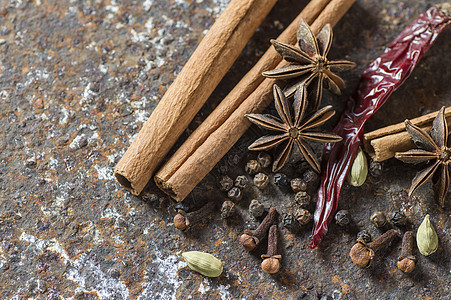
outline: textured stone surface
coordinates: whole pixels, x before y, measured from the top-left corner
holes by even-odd
[[[115,299],[132,298],[149,299],[200,298],[219,299],[321,298],[346,299],[362,298],[436,299],[449,297],[450,218],[448,209],[440,210],[433,198],[431,186],[427,185],[409,200],[406,193],[416,169],[391,160],[383,164],[382,177],[372,177],[360,188],[344,187],[339,208],[350,211],[353,222],[350,227],[340,228],[334,224],[318,250],[307,249],[311,225],[294,234],[281,227],[282,268],[280,273],[272,276],[261,272],[259,255],[266,252],[265,243],[250,255],[240,247],[238,239],[244,229],[255,228],[259,221],[249,217],[247,208],[251,199],[259,199],[267,208],[273,204],[281,213],[295,211],[294,193],[287,188],[271,184],[261,192],[253,186],[243,191],[244,197],[238,205],[239,217],[225,222],[217,214],[204,224],[197,225],[187,234],[177,231],[171,221],[178,208],[193,210],[209,199],[221,203],[227,197],[214,186],[222,173],[234,178],[244,173],[245,163],[259,154],[243,151],[262,131],[253,126],[248,132],[184,203],[176,204],[150,186],[144,198],[134,197],[119,186],[113,177],[113,168],[215,18],[227,6],[228,0],[82,1],[0,1],[0,299],[37,298]],[[329,58],[345,58],[357,62],[357,68],[343,75],[349,85],[340,98],[326,93],[324,103],[332,102],[340,112],[346,98],[356,86],[361,72],[408,23],[438,0],[426,1],[358,0],[334,30],[335,41]],[[407,276],[396,269],[397,257],[400,253],[400,240],[388,250],[382,251],[369,269],[360,269],[351,264],[348,253],[359,230],[366,229],[376,237],[381,233],[369,223],[369,217],[374,210],[405,212],[410,224],[400,230],[416,229],[425,214],[430,213],[441,243],[436,253],[427,259],[417,252],[417,268]],[[367,131],[436,110],[442,105],[450,105],[450,30],[446,30],[410,77],[369,123]],[[280,0],[243,52],[241,56],[187,131],[191,131],[246,72],[269,45],[268,39],[275,37],[295,16],[308,1]],[[224,274],[217,279],[207,279],[189,270],[178,252],[198,249],[212,253],[224,262]],[[292,160],[282,171],[289,179],[301,177],[307,165],[295,154]],[[310,184],[309,191],[313,200],[315,187]]]

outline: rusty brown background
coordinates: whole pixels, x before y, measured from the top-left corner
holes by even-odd
[[[222,202],[227,197],[214,186],[222,172],[233,178],[244,173],[244,163],[257,155],[245,149],[262,131],[253,126],[248,132],[184,203],[177,205],[150,185],[144,198],[134,197],[118,185],[113,176],[113,168],[214,20],[227,5],[228,0],[62,1],[34,0],[0,0],[0,299],[98,299],[273,299],[450,299],[450,202],[446,210],[440,210],[434,199],[431,186],[427,185],[411,198],[405,194],[417,169],[394,160],[383,163],[382,176],[370,176],[361,188],[344,187],[339,207],[351,211],[352,226],[341,228],[334,224],[318,250],[307,249],[311,225],[295,234],[281,228],[282,270],[273,276],[261,272],[259,255],[265,252],[265,245],[250,255],[241,248],[237,239],[245,228],[254,228],[258,223],[248,216],[247,207],[251,199],[259,199],[268,207],[274,204],[280,213],[292,211],[294,192],[272,185],[261,192],[252,187],[244,191],[244,198],[239,204],[239,217],[225,222],[217,214],[187,234],[175,230],[172,219],[178,208],[194,209],[206,201]],[[334,29],[335,38],[329,58],[344,58],[357,62],[357,68],[343,75],[348,86],[341,97],[325,93],[324,103],[331,102],[340,113],[346,98],[357,85],[360,74],[413,19],[437,1],[358,0]],[[377,209],[388,213],[399,209],[408,216],[409,225],[401,230],[417,228],[425,214],[430,213],[441,243],[438,252],[427,258],[415,253],[418,259],[415,271],[407,276],[396,269],[396,263],[400,250],[400,240],[379,255],[369,269],[358,269],[347,256],[359,229],[367,229],[376,237],[381,233],[369,223],[369,215]],[[366,130],[374,129],[439,109],[443,105],[450,105],[450,46],[451,30],[446,29],[407,81],[371,120]],[[269,45],[269,39],[278,36],[308,1],[280,0],[248,44],[240,57],[187,131],[191,131],[259,58]],[[207,279],[189,270],[178,252],[196,250],[211,252],[224,262],[224,274],[217,279]],[[307,167],[296,154],[283,171],[289,178],[300,177]]]

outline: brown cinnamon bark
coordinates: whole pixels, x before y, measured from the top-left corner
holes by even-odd
[[[192,190],[230,149],[249,127],[250,123],[245,116],[246,114],[262,112],[267,105],[272,102],[272,86],[276,81],[272,79],[264,79],[260,85],[236,108],[227,120],[214,131],[207,138],[186,160],[172,175],[169,179],[165,180],[155,179],[160,188],[176,200],[180,201],[184,199]],[[328,23],[333,27],[355,1],[353,0],[332,0],[325,8],[313,23],[311,27],[314,34],[318,33],[321,28]],[[282,62],[276,67],[280,67],[288,63]]]
[[[224,123],[237,108],[258,86],[264,79],[262,72],[273,69],[282,61],[281,57],[275,50],[272,45],[253,67],[221,102],[215,109],[187,139],[162,167],[155,175],[155,180],[158,186],[163,187],[170,178],[202,144],[216,129]],[[283,32],[277,39],[278,41],[289,44],[296,44],[296,34],[299,24],[302,17],[310,26],[331,0],[312,0]]]
[[[405,123],[404,122],[389,126],[364,134],[363,142],[366,150],[373,160],[378,161],[383,161],[393,157],[396,152],[403,152],[415,148],[414,144],[406,131]],[[432,122],[438,113],[438,111],[410,120],[413,124],[429,132],[432,126]],[[447,120],[449,129],[451,126],[451,107],[445,108],[445,116]]]
[[[232,0],[205,36],[176,79],[165,94],[128,149],[117,165],[114,173],[117,179],[124,187],[135,195],[139,195],[164,157],[200,109],[241,52],[247,42],[274,5],[277,0]]]

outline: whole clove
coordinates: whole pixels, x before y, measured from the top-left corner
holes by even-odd
[[[243,246],[246,251],[252,251],[261,241],[265,237],[267,232],[269,228],[274,222],[277,214],[277,210],[273,207],[271,207],[268,214],[257,228],[256,230],[245,233],[240,237],[240,242]]]
[[[261,265],[264,272],[271,274],[277,273],[280,269],[280,259],[283,257],[279,254],[277,254],[278,240],[278,230],[277,225],[272,225],[269,230],[268,243],[267,254],[260,255],[263,260]]]
[[[174,225],[177,229],[183,231],[187,230],[190,226],[200,222],[204,220],[214,211],[215,205],[214,201],[210,201],[198,210],[188,213],[183,210],[179,210],[177,215],[173,218]]]
[[[405,273],[409,273],[412,272],[415,267],[415,256],[413,256],[413,251],[414,235],[413,231],[406,231],[403,237],[401,254],[398,259],[397,265],[398,269]]]
[[[358,239],[356,244],[351,248],[350,254],[349,254],[353,263],[360,267],[369,267],[374,257],[376,252],[385,245],[390,242],[398,236],[398,232],[393,229],[389,230],[372,242],[366,244],[362,239]]]

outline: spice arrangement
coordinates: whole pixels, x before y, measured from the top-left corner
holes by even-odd
[[[335,133],[343,137],[341,142],[325,145],[322,161],[322,173],[321,182],[317,195],[317,204],[314,217],[315,224],[312,238],[309,247],[314,248],[321,242],[328,230],[329,225],[337,208],[341,187],[357,153],[363,136],[363,127],[367,120],[387,101],[389,97],[409,76],[424,54],[428,51],[439,34],[451,24],[449,5],[433,7],[421,15],[408,26],[404,30],[388,47],[383,54],[372,63],[364,72],[356,92],[350,98],[341,119],[334,129]]]
[[[327,232],[332,218],[339,227],[348,228],[354,222],[348,210],[337,210],[340,191],[345,178],[351,186],[358,187],[365,183],[369,170],[377,169],[380,176],[381,169],[373,164],[369,166],[364,152],[360,147],[365,122],[385,103],[388,98],[407,78],[437,37],[450,23],[449,6],[444,5],[431,8],[405,29],[377,60],[373,62],[363,74],[359,86],[348,102],[344,113],[332,133],[319,132],[318,127],[330,120],[335,113],[331,105],[320,108],[324,87],[339,96],[345,87],[345,81],[334,72],[352,69],[356,64],[346,60],[328,60],[327,56],[331,47],[333,37],[332,28],[353,2],[341,0],[324,1],[313,0],[277,40],[270,40],[273,46],[216,109],[161,168],[155,175],[155,182],[163,191],[179,202],[183,200],[233,145],[252,123],[273,133],[259,138],[249,146],[249,150],[260,152],[256,158],[248,161],[243,170],[249,175],[239,175],[233,178],[225,175],[219,180],[219,188],[230,199],[223,202],[220,211],[223,220],[235,218],[251,187],[263,191],[272,184],[281,188],[289,185],[295,194],[293,211],[281,214],[282,226],[294,233],[314,219],[313,236],[309,248],[316,248]],[[448,137],[447,111],[444,106],[432,121],[430,114],[405,123],[405,127],[396,125],[366,137],[366,144],[380,150],[372,141],[388,135],[404,134],[404,128],[417,148],[409,150],[404,144],[413,144],[403,138],[399,145],[381,154],[384,159],[391,156],[394,148],[408,150],[394,154],[397,159],[413,164],[428,163],[413,180],[408,196],[432,178],[439,203],[443,208],[449,185],[448,165],[451,161]],[[179,125],[169,126],[167,130],[174,130],[173,138],[163,147],[157,157],[153,157],[154,147],[161,147],[159,142],[149,148],[140,133],[116,168],[116,175],[120,183],[137,195],[143,189],[143,180],[147,182],[166,153],[212,91],[201,87],[209,69],[199,75],[198,91],[188,93],[180,108],[185,107],[192,97],[199,97],[194,106],[187,113],[175,112],[174,119]],[[267,239],[266,253],[261,254],[263,271],[270,274],[280,272],[282,255],[278,251],[279,235],[278,222],[280,216],[275,207],[270,207],[267,215],[264,203],[258,199],[251,199],[248,206],[248,213],[255,221],[265,216],[256,230],[246,230],[238,240],[247,252],[255,251],[262,242]],[[353,263],[360,267],[369,267],[379,250],[395,242],[408,223],[406,216],[400,211],[391,212],[389,221],[383,212],[377,211],[371,215],[370,222],[385,233],[375,239],[365,230],[358,232],[357,242],[351,249],[349,255]],[[321,174],[321,183],[317,194],[316,209],[313,215],[308,209],[311,203],[307,182],[314,182],[312,173],[305,172],[305,179],[295,178],[290,181],[284,173],[276,173],[285,167],[295,149],[299,150],[302,157],[314,172]],[[183,256],[190,268],[206,276],[217,277],[222,273],[222,263],[209,255],[199,252],[185,252]],[[216,211],[216,203],[212,201],[192,213],[180,210],[174,218],[174,227],[187,233],[192,226],[205,220]],[[416,235],[420,254],[429,255],[437,251],[438,239],[427,215]],[[415,266],[414,245],[414,231],[406,231],[403,236],[401,253],[397,262],[398,269],[405,273],[413,272]],[[167,113],[172,102],[163,98],[142,131],[142,136],[155,136],[159,139],[169,133],[158,133],[152,129],[162,113]],[[150,164],[136,167],[136,150],[146,149]],[[310,142],[326,143],[321,166]],[[213,83],[215,87],[236,56],[229,57]],[[273,101],[278,117],[261,113]],[[182,71],[180,80],[173,84],[174,95],[179,95],[178,86],[185,84]],[[232,23],[227,26],[251,27],[256,24]],[[255,14],[252,3],[244,13]],[[269,1],[261,10],[265,11],[274,4]],[[136,181],[137,172],[144,172],[145,176]],[[267,151],[277,150],[273,159]],[[271,167],[273,174],[267,174],[266,169]],[[214,54],[220,56],[225,47]],[[237,19],[243,19],[246,15],[239,15]],[[294,46],[293,35],[298,42]],[[425,129],[430,126],[430,135]],[[215,65],[207,62],[208,67]]]

